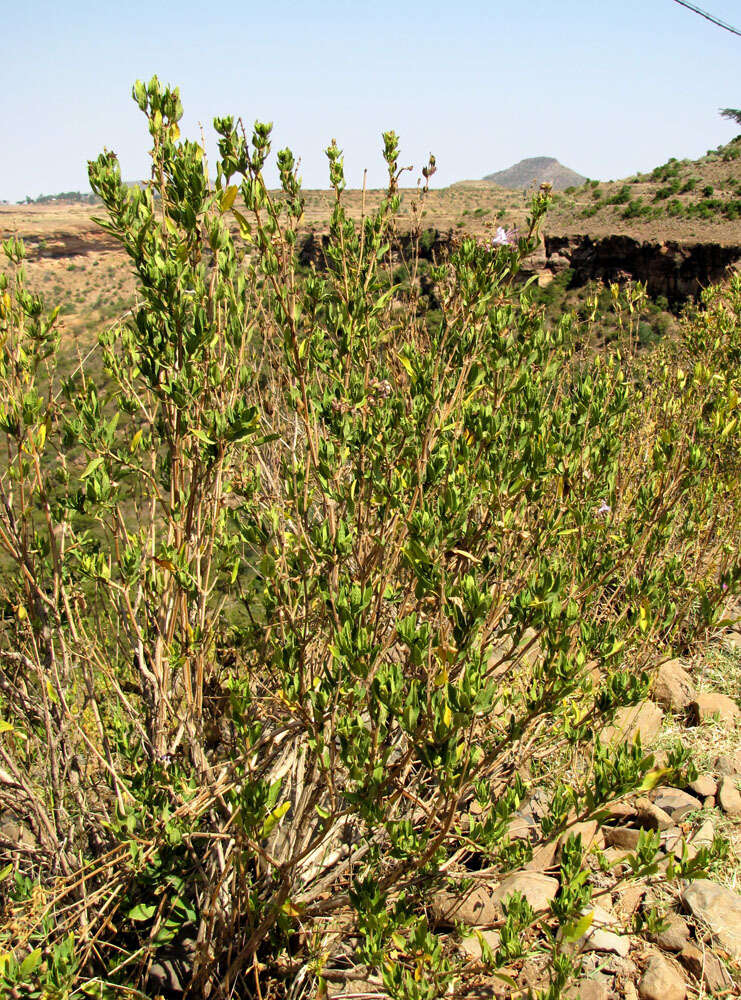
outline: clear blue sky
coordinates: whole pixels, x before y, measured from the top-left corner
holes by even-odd
[[[349,184],[359,187],[366,166],[371,187],[382,180],[379,132],[392,127],[402,136],[402,160],[419,168],[430,150],[438,156],[437,186],[499,170],[528,155],[551,155],[587,176],[608,180],[651,168],[671,156],[694,157],[730,139],[738,129],[718,116],[719,106],[741,107],[741,39],[708,23],[670,0],[571,0],[418,2],[295,0],[195,2],[58,0],[5,1],[0,8],[0,91],[3,95],[0,200],[87,188],[86,162],[105,146],[118,152],[126,179],[140,179],[147,171],[148,136],[143,117],[129,97],[133,80],[157,75],[180,86],[185,109],[183,132],[196,136],[201,121],[209,134],[212,117],[226,113],[275,121],[275,146],[289,145],[301,159],[305,186],[326,186],[325,145],[334,135],[344,150]],[[741,29],[740,0],[702,0],[699,5]]]

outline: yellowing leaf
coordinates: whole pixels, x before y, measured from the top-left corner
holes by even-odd
[[[407,372],[410,377],[413,377],[414,371],[410,359],[406,355],[400,354],[399,359],[401,363]]]
[[[220,206],[223,213],[229,210],[235,202],[238,190],[236,185],[230,185],[223,193],[220,200]]]
[[[639,622],[638,622],[640,631],[645,633],[648,629],[649,625],[649,618],[647,609],[645,604],[641,604],[639,611]]]
[[[153,557],[153,561],[161,568],[166,569],[173,574],[177,572],[177,568],[170,559],[164,559],[157,557]]]
[[[595,915],[594,911],[590,911],[579,920],[575,922],[565,925],[562,930],[562,939],[568,942],[575,942],[584,936],[591,926]]]
[[[665,777],[672,773],[670,768],[660,768],[647,772],[640,786],[640,791],[649,791],[661,784]]]
[[[439,670],[435,676],[433,680],[435,686],[439,687],[448,682],[448,673],[447,668],[444,664]]]
[[[249,237],[251,232],[251,227],[248,221],[242,213],[236,209],[233,209],[233,215],[238,221],[241,233],[243,237]]]

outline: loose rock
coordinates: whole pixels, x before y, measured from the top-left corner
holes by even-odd
[[[557,848],[557,844],[554,840],[534,849],[532,858],[524,867],[529,871],[542,872],[554,866],[556,862]]]
[[[475,886],[465,892],[458,894],[445,890],[436,893],[433,897],[431,907],[433,916],[438,924],[452,924],[458,922],[471,926],[480,926],[490,924],[499,918],[501,912],[500,907],[495,904],[489,891],[482,886]]]
[[[741,774],[741,751],[737,751],[734,755],[726,754],[720,755],[715,762],[715,768],[720,775],[734,775]]]
[[[675,788],[661,788],[653,796],[653,801],[656,806],[670,815],[675,822],[679,822],[690,812],[701,809],[702,802],[694,796]]]
[[[638,992],[642,1000],[685,1000],[686,994],[686,984],[680,972],[668,961],[660,955],[652,955],[638,986]]]
[[[520,871],[512,874],[505,878],[493,891],[491,897],[492,903],[501,903],[515,892],[520,892],[526,899],[535,912],[544,911],[555,897],[559,888],[559,882],[555,878],[531,871]]]
[[[587,979],[570,988],[565,995],[568,1000],[609,1000],[610,993],[607,987],[602,983],[596,980]]]
[[[465,937],[461,940],[460,945],[465,954],[477,961],[481,961],[483,957],[483,952],[482,941],[490,948],[492,952],[496,952],[500,944],[500,935],[498,931],[494,930],[485,930],[473,935]]]
[[[702,951],[693,945],[687,943],[679,956],[679,960],[685,967],[698,981],[703,983],[713,993],[721,992],[733,986],[731,977],[719,959],[710,951],[706,950]]]
[[[639,825],[643,828],[665,830],[670,828],[674,823],[672,816],[649,799],[645,797],[641,797],[636,800],[634,805]]]
[[[737,630],[732,630],[726,634],[724,638],[726,643],[730,646],[730,648],[741,652],[741,632]]]
[[[682,666],[679,660],[675,659],[663,664],[659,669],[654,686],[654,698],[662,708],[678,714],[684,712],[695,696],[695,688],[690,675]]]
[[[618,890],[619,894],[616,903],[616,908],[619,912],[624,922],[632,919],[646,895],[646,886],[639,884],[632,884],[628,883],[621,886]]]
[[[689,943],[690,935],[689,927],[685,920],[678,914],[673,913],[667,917],[668,925],[665,930],[655,936],[656,944],[665,951],[676,952],[681,952],[685,946]]]
[[[705,773],[700,775],[692,782],[688,786],[689,791],[693,793],[699,798],[704,799],[711,796],[715,796],[717,791],[717,783],[710,774]]]
[[[720,806],[727,815],[734,816],[741,815],[741,795],[738,790],[735,778],[730,776],[724,776],[720,783],[718,793],[718,801]]]
[[[706,820],[692,837],[691,842],[696,848],[705,847],[709,847],[713,842],[715,835],[714,823],[710,820]]]
[[[632,742],[639,733],[643,744],[649,744],[660,731],[663,719],[663,710],[652,701],[645,701],[636,706],[629,706],[619,709],[615,716],[613,724],[605,728],[601,738],[603,743],[622,742]]]
[[[588,851],[592,845],[596,845],[600,849],[604,847],[605,843],[604,837],[596,819],[584,822],[575,824],[562,834],[558,841],[558,854],[560,854],[564,845],[570,836],[580,835],[582,847],[584,851]]]
[[[603,830],[605,842],[608,846],[622,848],[625,850],[634,850],[637,846],[640,835],[640,830],[630,827],[605,827]]]
[[[698,694],[689,706],[691,721],[697,725],[717,720],[724,725],[733,725],[741,716],[741,712],[735,702],[728,696],[716,692]]]
[[[685,888],[682,897],[685,904],[694,916],[708,926],[718,944],[735,959],[741,959],[741,896],[723,886],[709,880],[701,879],[691,883]]]
[[[575,950],[586,951],[611,952],[623,958],[628,956],[630,948],[630,942],[627,937],[616,933],[606,928],[614,926],[616,922],[614,916],[598,905],[593,905],[592,910],[594,915],[591,925],[584,935],[574,943]]]

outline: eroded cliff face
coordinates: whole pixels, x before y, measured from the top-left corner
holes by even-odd
[[[703,242],[692,243],[641,241],[622,235],[594,238],[585,235],[559,236],[545,235],[543,243],[537,252],[523,264],[523,275],[537,275],[541,284],[547,284],[552,277],[568,268],[573,272],[570,285],[580,286],[592,280],[609,282],[630,280],[644,282],[651,298],[664,296],[674,305],[679,305],[709,285],[722,280],[733,266],[741,269],[741,245],[725,245]],[[436,231],[421,242],[420,250],[422,258],[431,259],[448,253],[461,238],[461,234],[450,231]],[[299,255],[302,263],[322,268],[328,236],[319,233],[307,235],[300,243]],[[411,238],[405,234],[399,234],[399,258],[411,251]]]
[[[650,298],[664,296],[675,306],[698,294],[704,287],[722,280],[731,268],[741,269],[741,235],[737,245],[724,245],[710,242],[640,241],[622,234],[596,238],[585,235],[552,236],[546,234],[539,250],[523,264],[522,272],[525,276],[536,275],[543,285],[567,268],[572,272],[570,286],[580,286],[592,280],[610,282],[631,280],[645,282]],[[55,232],[42,237],[25,237],[30,258],[72,258],[81,255],[120,251],[120,246],[106,233],[97,227],[77,232]],[[462,235],[451,230],[428,230],[420,242],[420,254],[425,259],[440,259],[460,242]],[[302,264],[325,267],[325,252],[329,238],[326,233],[310,233],[298,238],[299,258]],[[412,250],[412,237],[401,232],[397,238],[396,257],[409,259]]]
[[[741,265],[741,245],[722,245],[714,243],[642,242],[629,237],[617,235],[596,239],[585,236],[551,236],[545,235],[543,267],[554,274],[566,268],[573,270],[572,285],[579,286],[593,279],[610,282],[630,280],[645,282],[650,297],[664,296],[674,305],[696,295],[704,288],[723,279],[731,268]]]
[[[109,252],[120,251],[120,244],[109,234],[97,227],[89,230],[70,232],[54,232],[40,236],[24,236],[23,241],[29,259],[52,259],[56,260]]]

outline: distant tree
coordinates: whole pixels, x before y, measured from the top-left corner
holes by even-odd
[[[741,126],[741,109],[726,108],[720,110],[721,116],[735,122]]]

